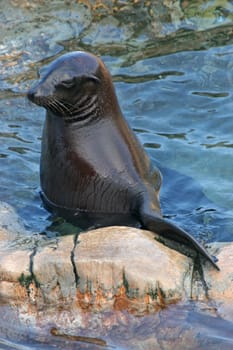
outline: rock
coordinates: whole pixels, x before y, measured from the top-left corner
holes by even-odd
[[[7,206],[0,206],[0,212],[5,213],[4,223],[0,228],[0,331],[5,338],[27,341],[28,334],[34,334],[47,343],[60,345],[61,339],[54,339],[50,330],[56,328],[58,333],[64,335],[63,341],[69,348],[72,344],[71,338],[81,334],[92,341],[104,339],[109,345],[114,344],[120,347],[140,349],[145,347],[153,349],[162,346],[168,349],[199,349],[206,340],[212,349],[217,339],[224,339],[232,344],[231,334],[233,315],[233,272],[232,255],[233,243],[212,245],[211,249],[219,259],[220,272],[213,269],[210,264],[203,265],[202,285],[193,272],[193,260],[169,248],[155,240],[152,232],[126,227],[109,227],[82,233],[77,236],[71,235],[51,239],[25,231],[24,226],[18,220],[14,210]],[[17,222],[15,233],[12,218]],[[192,296],[198,302],[188,302]],[[207,294],[203,292],[203,285],[207,287]],[[214,330],[214,339],[208,336]]]
[[[154,234],[148,231],[141,230],[134,228],[116,226],[99,229],[80,234],[78,238],[78,243],[74,252],[76,270],[79,278],[78,289],[82,307],[106,307],[107,305],[118,309],[126,308],[131,310],[138,309],[146,311],[151,306],[163,306],[168,303],[173,303],[190,296],[190,278],[192,271],[192,260],[174,250],[168,248],[154,239]]]
[[[29,265],[30,255],[30,251],[29,251],[7,249],[0,253],[0,300],[5,302],[10,303],[21,301],[26,298],[27,299],[26,276],[30,276]]]
[[[0,246],[12,241],[18,237],[21,236],[25,236],[27,233],[26,229],[25,229],[23,221],[22,222],[13,207],[8,204],[4,202],[0,202]]]
[[[19,305],[22,301],[19,294],[24,298],[27,294],[27,302],[39,309],[50,307],[73,307],[96,310],[111,309],[136,311],[143,312],[163,307],[168,303],[173,303],[190,296],[190,273],[192,273],[192,260],[174,250],[168,248],[155,240],[152,233],[134,228],[124,227],[109,227],[91,231],[80,234],[76,243],[72,235],[60,237],[56,240],[47,238],[27,232],[19,221],[16,214],[10,207],[4,206],[5,217],[2,225],[5,229],[0,230],[0,296],[4,299],[15,300]],[[25,236],[21,233],[25,231]]]
[[[28,301],[29,291],[32,286],[31,284],[32,280],[31,275],[31,261],[35,244],[36,236],[25,228],[24,223],[19,217],[13,207],[6,203],[0,201],[0,301],[10,304],[21,303],[27,299]],[[29,297],[29,302],[33,301]]]
[[[51,243],[48,246],[40,247],[34,257],[33,262],[33,273],[41,291],[41,299],[36,301],[38,305],[49,307],[49,305],[57,305],[62,304],[63,306],[68,305],[72,306],[72,302],[76,296],[76,285],[75,276],[71,259],[71,256],[74,245],[74,237],[70,234],[69,236],[65,236],[57,242],[57,244]]]
[[[229,243],[226,245],[221,247],[218,256],[218,264],[220,268],[220,272],[216,271],[213,269],[207,270],[205,274],[205,279],[208,285],[209,291],[209,296],[213,299],[230,299],[233,303],[233,243]]]
[[[220,268],[220,272],[216,271],[212,269],[205,271],[205,280],[208,288],[208,292],[209,298],[217,302],[217,308],[219,313],[224,319],[233,320],[233,242],[223,244],[219,244],[219,252],[217,256],[218,258],[218,264]]]
[[[0,206],[0,299],[20,305],[23,301],[38,310],[50,308],[89,310],[127,310],[134,313],[143,313],[160,309],[169,304],[188,300],[192,297],[196,300],[206,300],[206,296],[215,302],[224,317],[233,320],[233,309],[227,306],[233,303],[233,259],[232,255],[233,243],[225,245],[218,245],[218,254],[220,272],[215,270],[208,264],[203,266],[204,280],[198,281],[193,278],[193,260],[155,240],[152,232],[126,227],[107,227],[79,234],[77,241],[75,235],[70,235],[52,239],[31,233],[26,230],[11,207],[3,203]]]

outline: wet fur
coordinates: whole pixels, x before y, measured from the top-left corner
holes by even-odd
[[[114,225],[127,225],[140,226],[155,232],[163,237],[168,237],[193,248],[218,268],[214,261],[200,244],[190,234],[162,218],[159,200],[159,192],[162,181],[160,171],[152,165],[142,146],[122,115],[111,79],[108,71],[101,60],[90,54],[82,52],[74,52],[65,55],[53,62],[44,78],[28,92],[29,100],[47,109],[42,141],[41,166],[41,176],[42,198],[47,209],[61,216],[83,228]]]

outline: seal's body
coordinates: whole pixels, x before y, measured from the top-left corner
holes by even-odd
[[[218,268],[212,259],[196,240],[186,232],[162,218],[159,201],[159,192],[161,185],[161,175],[159,170],[152,167],[149,159],[140,143],[122,115],[116,96],[109,72],[100,59],[88,53],[80,52],[74,52],[62,56],[51,64],[45,77],[33,88],[28,92],[28,96],[31,101],[46,108],[47,112],[42,141],[42,149],[40,169],[41,178],[42,196],[46,208],[83,228],[114,225],[137,225],[155,232],[160,235],[191,246],[207,258],[214,266]]]

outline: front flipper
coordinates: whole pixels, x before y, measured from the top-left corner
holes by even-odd
[[[140,212],[140,219],[143,226],[144,227],[149,230],[152,231],[165,238],[167,238],[179,243],[184,244],[194,249],[198,252],[209,261],[210,261],[213,266],[218,270],[220,270],[216,263],[215,263],[213,259],[203,247],[188,233],[174,224],[166,220],[155,211],[151,210],[142,209]]]

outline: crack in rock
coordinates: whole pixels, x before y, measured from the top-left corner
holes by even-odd
[[[36,290],[39,288],[40,284],[37,279],[34,273],[33,268],[34,262],[34,258],[37,252],[37,247],[35,246],[32,250],[32,252],[29,257],[29,264],[28,271],[29,269],[29,274],[26,274],[22,273],[18,279],[19,282],[21,286],[25,288],[28,296],[30,300],[30,302],[34,304],[36,301]]]
[[[40,284],[39,283],[35,275],[33,270],[34,264],[34,258],[37,252],[37,247],[36,245],[33,249],[32,253],[29,258],[29,269],[31,276],[31,281],[33,281],[34,282],[36,287],[38,288]]]
[[[207,283],[206,283],[204,274],[203,267],[200,260],[200,258],[197,254],[196,260],[195,258],[193,272],[191,278],[191,298],[194,299],[209,299],[208,289],[209,290]]]
[[[76,233],[74,237],[74,245],[70,255],[71,263],[73,267],[73,270],[75,278],[75,283],[77,289],[79,282],[80,279],[77,269],[75,262],[75,251],[76,247],[79,242],[78,239],[79,233]]]

